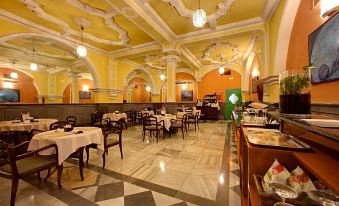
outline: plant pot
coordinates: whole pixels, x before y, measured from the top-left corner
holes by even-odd
[[[309,72],[307,68],[303,70],[287,70],[282,73],[279,77],[280,91],[280,102],[279,106],[281,114],[284,114],[289,116],[300,117],[306,117],[310,116],[311,112],[311,102],[310,83]]]

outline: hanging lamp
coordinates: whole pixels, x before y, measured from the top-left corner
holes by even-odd
[[[77,48],[77,54],[81,57],[86,57],[87,55],[87,50],[86,48],[83,44],[83,35],[84,27],[81,26],[81,43]]]
[[[33,60],[30,64],[30,68],[32,71],[36,71],[38,68],[37,64],[35,62],[35,41],[33,37],[33,49],[32,50]]]
[[[220,58],[221,62],[220,60],[221,63],[219,67],[219,70],[218,70],[221,75],[223,75],[225,73],[225,69],[222,63],[222,55]]]
[[[202,28],[206,22],[207,18],[206,13],[203,9],[200,8],[200,0],[199,1],[199,7],[193,14],[193,25],[198,28]]]

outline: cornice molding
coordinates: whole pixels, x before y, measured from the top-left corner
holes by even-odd
[[[261,16],[262,17],[264,21],[268,21],[273,15],[275,11],[281,0],[269,0],[271,1],[267,1],[263,12]]]

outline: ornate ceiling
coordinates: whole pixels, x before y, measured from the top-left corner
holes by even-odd
[[[199,7],[198,0],[1,0],[0,5],[0,17],[10,19],[30,27],[36,30],[59,36],[75,43],[80,43],[81,31],[80,26],[84,27],[83,40],[87,47],[101,53],[112,56],[114,58],[127,60],[139,65],[147,66],[154,69],[161,69],[164,56],[163,52],[164,46],[169,42],[174,45],[180,59],[179,68],[189,68],[193,70],[223,62],[229,66],[242,65],[248,54],[248,50],[253,48],[256,40],[261,39],[264,35],[260,28],[273,12],[280,0],[202,0],[200,7],[206,11],[208,16],[206,25],[201,29],[193,28],[191,15]],[[68,62],[74,63],[78,58],[71,52],[49,41],[38,43],[37,51],[40,55],[58,59],[66,64]],[[17,39],[1,43],[0,52],[11,50],[24,54],[32,48],[30,39]]]

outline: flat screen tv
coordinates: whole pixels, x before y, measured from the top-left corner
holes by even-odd
[[[311,71],[311,76],[312,84],[322,83],[339,79],[339,12],[310,34],[308,38],[308,44],[309,64],[314,66]]]
[[[0,89],[0,103],[9,102],[20,102],[20,90],[14,89]]]

